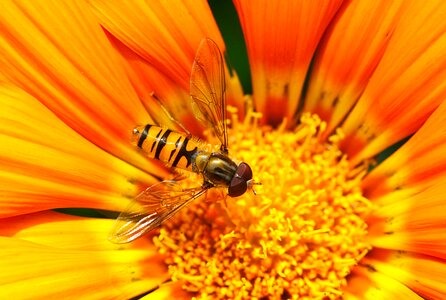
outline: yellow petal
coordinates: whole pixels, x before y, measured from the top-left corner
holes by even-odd
[[[162,72],[185,91],[189,90],[190,71],[196,50],[202,39],[208,37],[216,41],[222,51],[225,49],[223,42],[212,14],[206,1],[200,0],[176,1],[152,1],[134,0],[130,2],[93,0],[89,2],[91,7],[98,17],[101,23],[107,30],[154,67]]]
[[[331,133],[345,117],[365,89],[370,78],[381,59],[388,45],[389,40],[392,35],[402,10],[406,7],[407,2],[401,1],[394,1],[381,0],[377,1],[352,1],[344,5],[333,21],[315,55],[314,67],[310,74],[308,91],[306,96],[303,110],[318,113],[327,123],[327,134]]]
[[[331,1],[248,1],[240,0],[234,2],[240,19],[247,45],[253,84],[253,94],[257,109],[263,113],[265,121],[272,125],[279,125],[284,116],[292,120],[295,113],[308,67],[320,38],[342,2],[341,0]]]
[[[140,182],[146,186],[154,182],[154,178],[97,147],[82,137],[61,121],[43,105],[35,99],[19,90],[4,86],[0,86],[0,101],[2,109],[0,111],[0,159],[2,163],[0,167],[0,217],[20,214],[52,208],[75,207],[97,208],[121,211],[127,204],[129,198],[133,198],[139,191],[135,183]]]
[[[130,244],[114,244],[107,240],[116,220],[111,219],[85,218],[49,211],[35,213],[7,218],[0,219],[0,236],[12,237],[55,248],[64,249],[94,251],[103,251],[129,249],[150,249],[154,250],[149,238],[140,239]]]
[[[425,299],[444,299],[446,296],[446,283],[444,279],[444,275],[446,271],[446,265],[444,261],[427,256],[419,255],[401,251],[390,251],[374,250],[371,255],[366,256],[361,262],[370,269],[383,274],[407,286]]]
[[[444,232],[444,220],[446,220],[446,212],[444,208],[446,204],[446,185],[443,181],[410,197],[393,197],[391,196],[380,198],[377,203],[378,208],[372,215],[369,220],[369,236],[370,242],[373,246],[387,249],[402,250],[425,254],[445,259],[446,257],[446,236]]]
[[[348,285],[345,290],[344,300],[376,300],[383,299],[381,300],[394,299],[417,300],[422,300],[423,298],[400,282],[379,272],[361,266],[356,268],[350,279],[348,281]]]
[[[160,256],[151,249],[139,249],[91,251],[60,249],[14,238],[0,237],[0,279],[0,299],[65,299],[69,297],[75,299],[128,299],[153,289],[167,278],[167,271],[162,265]]]
[[[371,157],[393,144],[418,130],[432,112],[446,98],[446,58],[444,54],[446,50],[446,19],[443,13],[446,9],[446,1],[432,1],[426,2],[414,1],[409,3],[404,2],[406,9],[398,23],[382,58],[361,97],[348,117],[342,127],[347,137],[343,147],[354,163],[366,158]]]
[[[446,169],[446,128],[446,103],[444,103],[434,112],[426,122],[404,145],[378,166],[370,172],[364,180],[362,185],[364,193],[369,199],[376,199],[391,192],[396,196],[387,195],[389,197],[405,197],[418,192],[434,184],[438,181],[443,180]]]
[[[136,156],[128,141],[131,130],[138,124],[148,123],[150,119],[127,78],[119,57],[111,46],[97,20],[84,1],[4,1],[0,13],[0,50],[2,54],[0,65],[4,77],[24,90],[40,101],[73,129],[100,147],[143,168],[145,163],[140,156]]]

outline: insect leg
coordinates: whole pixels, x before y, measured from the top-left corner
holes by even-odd
[[[182,129],[184,133],[186,133],[189,138],[193,136],[192,135],[189,130],[187,130],[185,126],[171,115],[169,111],[163,104],[159,97],[153,92],[151,92],[151,96],[155,99],[162,109],[163,111],[170,120],[176,124]]]

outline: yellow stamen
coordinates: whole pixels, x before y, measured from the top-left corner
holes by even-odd
[[[245,299],[268,297],[275,300],[284,297],[320,299],[336,299],[342,297],[342,290],[346,283],[346,276],[371,247],[365,240],[367,227],[363,217],[370,211],[371,203],[362,196],[359,185],[365,170],[363,166],[352,169],[347,159],[337,146],[342,139],[342,133],[338,132],[325,143],[321,141],[321,135],[326,125],[316,115],[304,114],[301,119],[301,123],[293,132],[287,131],[285,122],[277,129],[258,125],[259,114],[250,112],[242,123],[232,117],[229,135],[231,155],[236,159],[246,161],[252,167],[255,181],[263,184],[254,186],[258,195],[248,192],[240,198],[227,198],[225,206],[220,192],[214,191],[208,193],[206,201],[198,199],[175,218],[164,224],[159,236],[154,239],[155,243],[167,257],[166,261],[173,279],[183,280],[183,289],[194,293],[197,298],[211,297],[218,299],[238,298]]]

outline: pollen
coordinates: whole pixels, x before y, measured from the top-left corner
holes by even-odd
[[[234,110],[228,135],[230,155],[234,160],[247,162],[252,168],[255,182],[262,183],[253,186],[255,193],[249,191],[239,198],[225,197],[225,190],[212,189],[204,198],[197,199],[174,218],[164,223],[159,235],[154,238],[154,242],[166,256],[166,262],[173,280],[180,280],[185,290],[191,292],[196,299],[262,299],[340,299],[351,270],[371,248],[366,240],[367,228],[364,218],[371,209],[371,204],[361,193],[360,184],[366,169],[365,165],[353,168],[338,146],[343,137],[339,130],[326,141],[322,141],[322,134],[326,125],[317,115],[304,114],[295,130],[286,130],[285,122],[277,129],[259,125],[260,114],[250,112],[243,121],[238,121]]]

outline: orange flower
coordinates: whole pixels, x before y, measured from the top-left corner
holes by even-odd
[[[250,1],[234,0],[246,40],[253,85],[253,95],[244,95],[235,72],[226,67],[230,155],[251,164],[255,179],[262,182],[255,195],[249,193],[222,203],[222,194],[214,188],[205,199],[198,199],[150,235],[128,244],[118,246],[106,240],[114,222],[113,218],[84,217],[53,211],[57,208],[85,208],[101,217],[122,211],[142,189],[170,176],[170,170],[156,161],[145,158],[130,143],[132,128],[140,124],[157,123],[176,129],[178,125],[164,114],[153,96],[160,98],[175,118],[197,136],[208,137],[200,123],[194,119],[189,102],[189,76],[195,52],[204,36],[213,39],[224,52],[225,45],[206,1],[67,1],[2,1],[0,13],[0,160],[0,298],[71,298],[128,299],[142,296],[146,299],[228,298],[379,299],[442,299],[446,297],[446,242],[444,230],[446,195],[446,81],[446,4],[442,1]],[[375,160],[386,149],[398,143],[403,145],[384,161]]]

